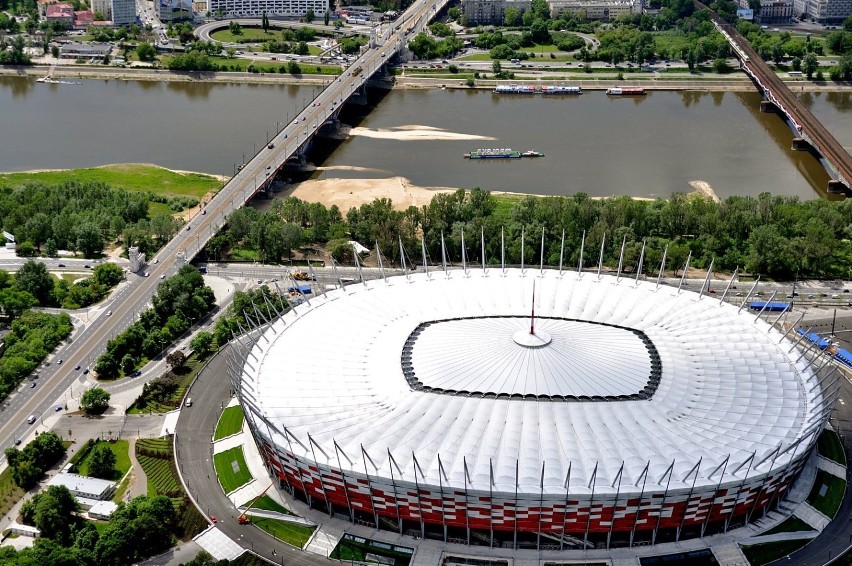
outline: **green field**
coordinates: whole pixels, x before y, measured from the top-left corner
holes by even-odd
[[[292,546],[299,548],[303,548],[311,536],[316,527],[310,527],[279,520],[255,517],[249,517],[252,524],[260,528],[274,537]]]
[[[843,446],[837,433],[831,430],[825,429],[818,438],[818,453],[823,456],[841,465],[846,465],[846,459]]]
[[[138,439],[136,445],[136,456],[146,475],[148,492],[149,496],[163,495],[172,498],[176,508],[182,503],[183,493],[173,459],[172,442],[170,438],[157,438],[155,439]]]
[[[144,164],[115,164],[101,167],[53,171],[12,173],[0,173],[0,183],[5,182],[16,184],[28,182],[60,183],[70,179],[102,182],[117,188],[123,188],[128,190],[149,192],[169,196],[191,196],[200,198],[208,192],[221,188],[221,182],[212,176],[198,173],[177,173],[157,166]]]
[[[818,470],[816,476],[812,489],[807,499],[808,503],[816,509],[830,518],[834,517],[841,504],[846,488],[846,483],[844,479],[832,475],[822,470]],[[828,487],[827,491],[823,497],[818,494],[824,484]]]
[[[761,534],[764,535],[768,535],[786,532],[801,532],[814,531],[815,529],[808,524],[797,517],[792,516],[768,531]]]
[[[259,73],[278,74],[288,75],[287,66],[287,61],[281,61],[285,55],[279,55],[277,61],[268,61],[260,62],[239,58],[230,58],[223,56],[210,57],[211,61],[220,66],[222,71],[245,72],[250,65]],[[299,63],[303,74],[341,75],[341,67],[336,65],[318,65]]]
[[[753,566],[761,566],[779,559],[799,549],[808,543],[810,539],[801,540],[783,541],[775,543],[769,543],[747,546],[743,546],[742,550],[749,562]]]
[[[235,35],[227,28],[217,30],[209,35],[213,40],[225,43],[259,43],[269,41],[281,41],[281,29],[277,28],[271,28],[265,33],[262,28],[247,27],[243,25],[241,34]]]
[[[330,555],[330,557],[342,561],[376,562],[376,560],[370,560],[366,555],[371,554],[392,559],[394,560],[394,566],[407,566],[410,562],[413,555],[376,547],[344,538],[339,542]]]
[[[241,433],[244,418],[242,408],[238,405],[225,408],[220,417],[214,435],[214,441],[236,434]]]
[[[214,465],[220,483],[226,493],[230,493],[236,489],[244,485],[253,479],[244,458],[242,446],[236,447],[214,455]],[[237,467],[236,472],[234,469],[235,462]]]
[[[252,503],[251,509],[258,509],[272,511],[293,516],[293,513],[281,505],[269,496],[268,495],[264,495]]]
[[[116,473],[114,477],[108,479],[116,481],[120,479],[130,470],[131,464],[129,456],[129,442],[126,440],[117,440],[113,442],[103,441],[96,442],[91,450],[76,465],[79,475],[89,476],[89,466],[94,452],[94,448],[100,445],[107,445],[116,457]]]

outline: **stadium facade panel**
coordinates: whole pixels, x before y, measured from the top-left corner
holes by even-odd
[[[235,359],[233,379],[264,460],[296,496],[335,515],[410,534],[473,544],[562,548],[661,542],[722,531],[755,518],[778,503],[800,470],[828,414],[829,398],[822,392],[830,364],[804,355],[793,340],[754,314],[711,296],[624,277],[533,269],[480,269],[415,274],[355,284],[311,299],[244,340],[243,355]]]

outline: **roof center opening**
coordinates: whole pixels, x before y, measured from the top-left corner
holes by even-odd
[[[558,400],[611,400],[649,398],[656,389],[661,372],[659,357],[649,338],[639,330],[592,322],[552,317],[537,318],[533,329],[527,316],[489,316],[432,321],[420,324],[408,338],[402,352],[402,370],[412,388],[436,393],[534,397]]]

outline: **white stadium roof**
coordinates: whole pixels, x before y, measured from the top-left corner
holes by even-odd
[[[304,458],[362,473],[369,460],[369,474],[390,476],[390,453],[399,479],[424,483],[494,492],[514,492],[517,469],[520,491],[538,493],[544,464],[544,493],[564,493],[570,465],[570,492],[587,494],[594,474],[596,493],[616,492],[616,481],[637,491],[648,463],[646,491],[659,487],[673,461],[670,488],[717,485],[724,469],[726,482],[762,474],[789,463],[796,450],[782,451],[814,429],[825,404],[811,367],[787,339],[753,314],[709,296],[624,278],[533,269],[493,269],[419,274],[355,284],[312,299],[275,322],[256,343],[243,370],[242,396],[271,426],[259,425],[259,432]],[[536,325],[534,338],[529,333],[534,285]]]

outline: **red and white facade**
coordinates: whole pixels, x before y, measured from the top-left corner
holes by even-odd
[[[655,543],[719,532],[756,518],[781,500],[804,463],[827,416],[830,402],[822,393],[829,364],[804,355],[792,340],[755,315],[712,297],[631,279],[544,270],[495,269],[418,274],[352,285],[302,304],[256,335],[237,361],[236,387],[264,461],[299,498],[334,515],[405,533],[463,543],[513,547],[575,548]]]

